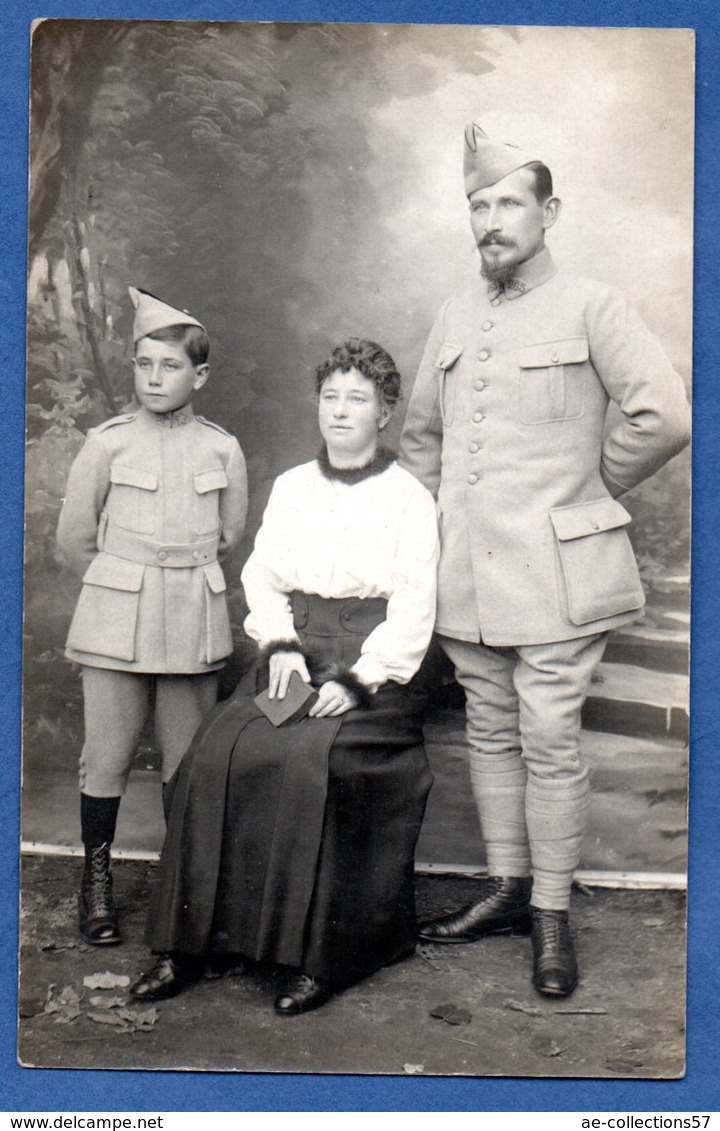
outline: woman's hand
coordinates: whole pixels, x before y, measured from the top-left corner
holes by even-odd
[[[357,706],[356,697],[341,683],[334,681],[328,681],[319,688],[317,701],[309,711],[309,716],[318,718],[327,717],[336,717],[342,715]]]
[[[302,654],[297,652],[276,652],[269,658],[269,674],[268,699],[277,698],[281,700],[285,698],[292,673],[297,672],[305,683],[311,682],[306,662]]]

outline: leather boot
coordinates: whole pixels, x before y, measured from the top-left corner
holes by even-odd
[[[531,877],[489,877],[480,900],[452,914],[420,924],[418,931],[421,940],[436,943],[460,943],[471,942],[491,934],[508,932],[517,935],[527,935],[530,930],[530,912],[529,903],[532,881]]]
[[[80,933],[87,942],[97,946],[119,944],[121,940],[112,891],[112,878],[110,868],[110,848],[107,843],[99,846],[85,846],[85,863],[82,877],[79,901],[79,925]]]
[[[532,907],[532,942],[534,962],[533,977],[533,986],[541,993],[551,996],[569,996],[577,986],[578,972],[570,930],[568,912],[564,911],[548,910]]]

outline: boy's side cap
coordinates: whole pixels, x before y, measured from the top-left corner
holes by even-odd
[[[193,325],[205,330],[204,326],[196,319],[183,310],[176,309],[149,293],[133,286],[129,286],[128,291],[135,310],[135,316],[133,328],[133,343],[159,330],[175,325]]]

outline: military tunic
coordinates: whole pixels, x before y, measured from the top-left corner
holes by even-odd
[[[634,618],[645,601],[626,527],[631,517],[616,497],[655,471],[688,442],[689,412],[683,383],[655,339],[615,288],[558,271],[547,249],[518,267],[514,281],[504,292],[482,280],[443,305],[431,333],[408,406],[400,462],[437,496],[441,531],[437,631],[447,637],[494,646],[533,645],[581,637],[612,629]],[[620,422],[603,431],[610,400],[620,408]]]
[[[71,470],[58,530],[58,549],[64,561],[83,577],[83,585],[68,636],[66,656],[84,665],[141,673],[193,674],[216,670],[233,648],[225,596],[226,586],[220,562],[242,535],[247,506],[245,461],[236,439],[219,427],[195,415],[190,405],[168,414],[153,414],[144,408],[112,419],[91,431]]]

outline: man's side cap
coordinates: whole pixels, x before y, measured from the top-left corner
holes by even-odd
[[[464,182],[465,192],[468,197],[475,191],[492,185],[517,169],[537,160],[517,147],[508,143],[491,140],[478,124],[470,123],[465,127],[464,168]]]
[[[133,343],[159,330],[175,325],[193,325],[205,330],[201,323],[185,311],[174,308],[151,294],[130,285],[128,291],[135,310],[135,316],[133,328]]]

